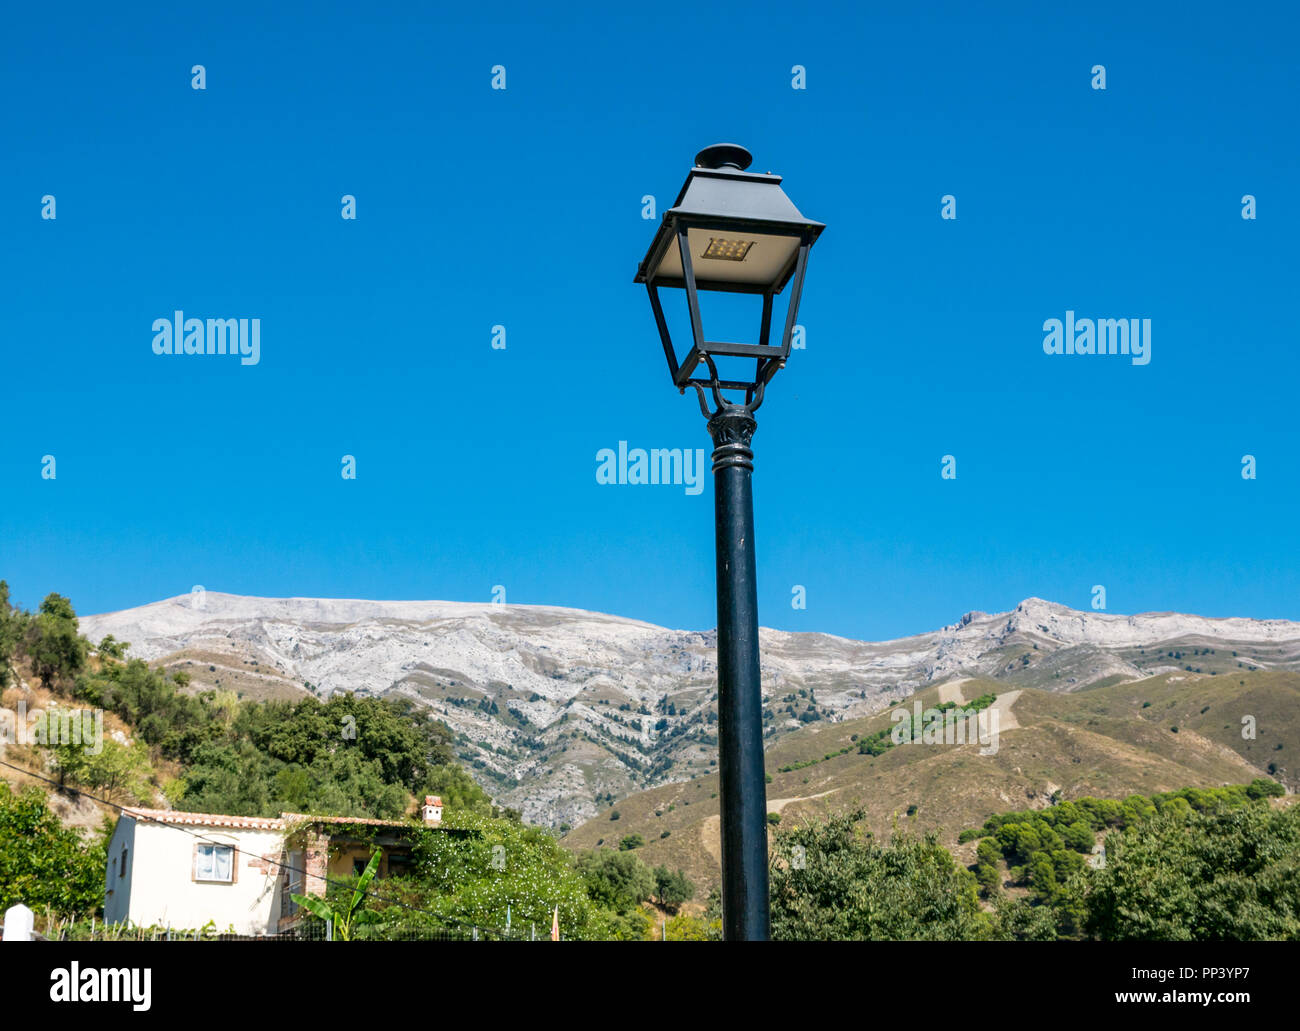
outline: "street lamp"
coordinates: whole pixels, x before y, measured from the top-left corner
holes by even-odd
[[[696,391],[714,446],[719,692],[719,741],[723,928],[725,940],[767,940],[770,934],[766,808],[751,479],[753,454],[750,445],[766,386],[789,356],[809,250],[825,226],[803,217],[781,189],[781,176],[746,171],[753,158],[744,147],[719,143],[700,152],[673,207],[666,212],[634,280],[646,285],[674,385],[683,393],[689,385]],[[704,334],[698,298],[703,290],[759,295],[762,304],[757,343],[708,341]],[[661,286],[684,289],[691,328],[691,345],[679,360],[658,293]],[[780,343],[770,343],[773,300],[793,280]],[[723,391],[743,391],[744,401],[729,401]],[[719,359],[731,367],[729,379],[719,375]],[[706,388],[716,406],[710,411]]]

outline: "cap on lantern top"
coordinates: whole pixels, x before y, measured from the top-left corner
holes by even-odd
[[[695,166],[712,169],[731,167],[739,171],[745,171],[753,161],[752,155],[745,147],[735,144],[723,143],[709,146],[698,153],[695,159]]]

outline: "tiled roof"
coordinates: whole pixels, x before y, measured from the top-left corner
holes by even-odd
[[[281,818],[286,824],[299,822],[350,825],[361,825],[407,827],[417,827],[425,825],[408,820],[393,820],[373,818],[342,816],[327,816],[310,814],[284,813]]]
[[[283,830],[292,824],[306,823],[315,824],[382,826],[399,827],[419,827],[428,825],[408,820],[393,820],[359,817],[290,813],[283,813],[277,818],[266,818],[199,813],[175,810],[164,810],[134,807],[128,807],[123,810],[123,815],[150,822],[158,822],[170,824],[266,830]]]
[[[123,810],[123,815],[147,821],[174,824],[266,830],[282,830],[285,821],[281,818],[266,818],[197,813],[183,811],[128,807]]]

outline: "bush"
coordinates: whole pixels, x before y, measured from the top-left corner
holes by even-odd
[[[1054,914],[1050,908],[1033,904],[1023,899],[1000,899],[995,908],[992,937],[997,940],[1056,940],[1058,936]]]
[[[87,841],[77,832],[63,827],[60,820],[48,807],[42,790],[32,786],[15,795],[6,782],[0,780],[0,913],[21,902],[41,914],[47,906],[58,917],[98,915],[102,912],[106,858],[104,837]]]
[[[653,870],[656,898],[659,904],[670,912],[676,912],[682,904],[695,896],[695,886],[680,869],[673,871],[666,866],[659,866]]]
[[[1096,872],[1088,901],[1087,930],[1097,937],[1115,940],[1300,940],[1300,807],[1277,811],[1265,805],[1249,805],[1201,813],[1168,810],[1107,838],[1107,864]]]
[[[1000,853],[997,845],[992,838],[983,838],[977,848],[977,860],[974,870],[975,877],[986,897],[993,897],[999,893],[1001,877],[999,870]]]
[[[1095,834],[1088,824],[1080,820],[1069,825],[1061,831],[1061,837],[1065,847],[1083,853],[1090,853],[1095,845]]]
[[[898,837],[888,846],[880,846],[858,827],[866,814],[859,810],[829,817],[826,821],[776,833],[771,874],[772,935],[781,940],[969,940],[987,937],[991,923],[979,908],[975,876],[958,866],[933,835],[925,838]]]
[[[32,663],[33,670],[47,689],[53,689],[60,681],[73,677],[83,669],[90,645],[78,632],[78,621],[69,599],[52,592],[43,601],[37,613],[27,621],[25,650]]]
[[[710,925],[708,921],[678,913],[667,921],[665,928],[667,941],[704,941],[713,940],[720,936],[720,923]]]
[[[577,859],[576,867],[584,882],[587,894],[594,902],[617,913],[625,913],[651,898],[657,887],[652,870],[632,852],[616,852],[609,850],[597,850],[581,854]]]
[[[585,878],[550,832],[508,818],[444,812],[444,830],[418,830],[412,853],[413,864],[410,877],[386,877],[379,893],[432,913],[434,919],[455,926],[504,927],[509,912],[514,929],[536,924],[539,934],[550,927],[553,909],[558,905],[561,930],[565,938],[603,937],[609,928],[599,906],[592,903]],[[414,914],[396,906],[383,910],[387,925],[397,928]]]

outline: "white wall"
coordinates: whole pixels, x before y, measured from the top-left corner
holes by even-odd
[[[266,854],[278,860],[282,847],[283,831],[172,825],[123,817],[110,843],[107,887],[114,889],[104,913],[107,922],[120,922],[124,917],[137,926],[161,925],[181,929],[198,929],[212,921],[218,931],[234,930],[243,934],[275,932],[280,912],[280,884],[282,872],[276,865],[262,871],[251,865]],[[203,840],[234,845],[240,850],[233,857],[238,871],[234,883],[203,883],[193,881],[194,847]],[[129,849],[127,882],[115,881],[122,843]]]

